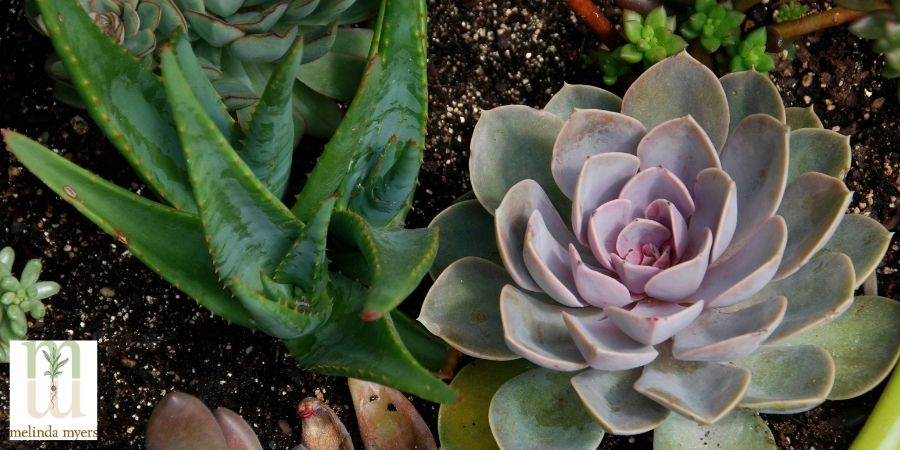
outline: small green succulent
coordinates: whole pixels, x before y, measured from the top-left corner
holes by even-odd
[[[605,84],[611,86],[618,82],[619,78],[632,72],[632,65],[621,58],[621,47],[611,51],[600,49],[590,52],[583,56],[586,64],[596,64],[602,69],[602,79]]]
[[[0,362],[5,363],[9,362],[9,341],[14,340],[21,340],[25,338],[28,326],[26,314],[30,314],[34,319],[39,320],[45,316],[45,308],[43,301],[59,292],[60,286],[57,282],[38,281],[42,267],[40,260],[36,259],[29,260],[26,264],[19,279],[12,274],[15,252],[11,247],[5,247],[0,252]]]
[[[627,63],[633,64],[643,61],[646,67],[656,63],[667,57],[675,54],[687,47],[687,42],[682,38],[674,33],[676,26],[676,17],[666,17],[666,11],[662,5],[652,10],[645,18],[635,11],[627,10],[623,13],[623,31],[626,38],[629,42],[620,48],[618,56]]]
[[[700,39],[701,45],[709,52],[714,52],[722,46],[733,46],[740,33],[740,25],[744,19],[745,15],[713,0],[696,0],[695,11],[681,27],[681,35],[688,39]]]
[[[742,40],[733,47],[728,48],[728,52],[730,56],[729,68],[733,72],[737,72],[749,70],[753,70],[763,73],[773,71],[775,64],[773,59],[766,51],[767,31],[763,26],[752,31]]]
[[[806,5],[799,4],[796,0],[791,0],[783,4],[775,11],[774,18],[775,22],[780,23],[798,19],[804,16],[808,13],[809,9]]]
[[[764,75],[751,70],[719,77],[685,52],[650,67],[619,97],[597,87],[565,85],[541,110],[516,104],[483,111],[472,134],[470,165],[474,199],[461,200],[437,216],[431,224],[442,231],[441,248],[431,272],[435,280],[424,301],[418,320],[461,352],[478,359],[461,370],[451,384],[466,401],[441,407],[437,426],[444,448],[483,449],[484,436],[491,434],[500,448],[596,450],[605,434],[630,435],[653,431],[653,448],[774,449],[774,438],[759,413],[791,414],[811,409],[827,400],[851,399],[873,389],[888,375],[900,356],[900,302],[883,297],[853,294],[877,268],[890,243],[891,233],[871,217],[845,213],[853,195],[842,180],[852,164],[849,138],[823,127],[811,109],[785,108],[774,84]]]

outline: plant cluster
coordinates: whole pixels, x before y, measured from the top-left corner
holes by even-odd
[[[806,15],[809,11],[809,8],[805,5],[799,3],[795,0],[790,0],[778,7],[773,16],[774,21],[778,23],[799,19]]]
[[[59,292],[60,288],[59,283],[48,281],[39,281],[40,274],[42,267],[40,260],[31,258],[25,265],[19,278],[13,276],[13,266],[15,259],[15,251],[10,247],[4,247],[0,252],[0,363],[9,363],[9,341],[14,340],[21,340],[25,338],[28,327],[27,318],[29,314],[36,320],[42,319],[46,311],[43,301]]]
[[[702,438],[706,446],[726,448],[771,448],[772,434],[756,412],[791,413],[809,410],[827,400],[860,396],[885,378],[900,356],[900,302],[877,296],[854,296],[854,291],[871,275],[887,249],[891,234],[877,222],[863,215],[844,214],[852,196],[842,180],[850,166],[849,138],[824,128],[811,109],[785,108],[772,81],[753,70],[729,74],[719,79],[706,67],[684,52],[652,66],[620,97],[591,86],[566,86],[541,110],[511,104],[483,112],[472,135],[470,173],[475,199],[460,201],[437,216],[431,225],[441,229],[442,245],[432,273],[435,278],[418,321],[466,355],[496,362],[468,365],[453,381],[467,405],[443,405],[438,424],[444,445],[468,449],[473,424],[485,433],[491,432],[501,448],[597,448],[604,433],[628,435],[654,430],[654,447],[661,449]]]

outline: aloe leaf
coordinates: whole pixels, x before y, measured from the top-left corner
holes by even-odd
[[[367,179],[367,186],[380,188],[378,199],[407,199],[413,191],[424,148],[425,119],[427,114],[427,97],[425,77],[425,25],[426,9],[424,0],[400,0],[389,2],[383,2],[367,68],[357,94],[347,113],[308,179],[293,210],[301,220],[305,220],[313,214],[317,205],[326,197],[337,191],[346,178]],[[352,208],[377,226],[394,224],[405,215],[411,205],[407,201],[372,204],[371,197],[364,190],[344,193],[356,198]],[[352,166],[351,174],[347,172],[347,161],[355,161],[369,153],[373,154],[366,163]],[[410,144],[415,147],[415,158],[410,158],[403,146],[389,145],[393,142]],[[380,163],[386,162],[399,164],[396,172]],[[377,214],[369,215],[370,208],[375,209]]]
[[[272,336],[283,339],[293,339],[305,336],[317,330],[329,317],[333,303],[331,298],[324,295],[313,298],[307,297],[295,298],[292,294],[275,298],[271,295],[266,295],[249,287],[238,278],[234,276],[228,283],[231,289],[254,319],[256,325],[263,331]],[[267,275],[261,274],[262,279],[267,279]]]
[[[335,42],[330,51],[319,59],[303,65],[298,76],[299,80],[316,91],[330,97],[344,101],[352,100],[366,66],[368,50],[371,45],[373,34],[371,30],[363,29],[342,29],[337,30]]]
[[[6,132],[4,137],[9,149],[21,163],[59,195],[102,229],[116,238],[152,270],[215,314],[247,328],[255,328],[246,311],[224,287],[219,280],[208,254],[199,220],[195,216],[175,210],[139,196],[112,184],[81,168],[36,142],[14,132]]]
[[[278,199],[272,196],[228,144],[196,99],[170,51],[163,50],[161,59],[164,83],[179,130],[186,158],[190,161],[189,169],[210,253],[219,272],[229,286],[237,279],[251,290],[259,291],[262,287],[261,273],[271,273],[291,247],[303,226]]]
[[[366,281],[369,289],[362,313],[364,317],[374,319],[393,309],[412,292],[427,272],[437,252],[438,234],[435,229],[409,229],[386,230],[373,227],[366,222],[363,217],[351,211],[343,210],[334,211],[331,229],[342,242],[355,246],[366,262],[369,275]]]
[[[297,286],[308,295],[319,295],[323,293],[328,279],[326,252],[326,242],[328,229],[336,198],[332,196],[320,206],[319,210],[306,225],[297,240],[276,269],[274,278],[276,282],[289,284]]]
[[[457,400],[457,395],[452,389],[432,375],[416,361],[412,354],[406,349],[389,315],[374,321],[363,321],[358,313],[365,299],[365,290],[357,284],[338,274],[332,274],[329,287],[332,291],[330,295],[335,300],[331,318],[318,329],[315,335],[284,341],[288,349],[301,366],[320,373],[357,378],[391,386],[430,401],[448,403]]]
[[[256,176],[276,198],[280,198],[286,189],[291,166],[295,137],[294,122],[292,112],[292,94],[294,81],[299,70],[303,52],[303,41],[301,36],[296,41],[270,76],[267,87],[254,110],[248,134],[241,156]]]
[[[404,344],[419,363],[424,367],[441,378],[447,379],[451,377],[458,361],[460,354],[431,333],[422,325],[399,310],[394,310],[390,314],[393,323]]]
[[[93,22],[77,2],[66,0],[36,0],[55,48],[92,116],[110,140],[152,190],[168,203],[178,209],[191,212],[196,210],[184,158],[162,85],[157,77],[145,69],[142,64],[109,39]]]

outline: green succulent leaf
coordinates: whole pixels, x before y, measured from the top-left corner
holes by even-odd
[[[583,449],[588,450],[597,448],[604,434],[603,429],[580,405],[580,401],[570,381],[574,374],[569,372],[559,372],[543,368],[535,368],[513,378],[502,385],[497,391],[490,405],[489,414],[490,424],[494,437],[501,448],[531,450],[564,447],[571,450]]]
[[[535,367],[531,363],[521,360],[502,362],[475,360],[463,368],[454,378],[450,385],[460,393],[460,400],[452,404],[442,405],[438,414],[438,432],[443,450],[493,450],[498,448],[491,434],[488,414],[491,401],[498,389],[510,379]]]
[[[815,113],[812,106],[804,108],[798,107],[789,107],[785,109],[785,121],[792,131],[807,128],[823,128],[822,122]]]
[[[326,247],[327,234],[336,198],[332,197],[326,200],[317,212],[305,226],[299,235],[297,240],[277,267],[274,278],[276,282],[297,286],[307,296],[316,297],[323,294],[328,278]]]
[[[552,97],[544,107],[543,110],[557,115],[563,120],[567,120],[576,109],[598,109],[617,112],[621,109],[621,98],[614,94],[603,89],[588,85],[575,85],[564,83],[563,87]]]
[[[807,172],[820,172],[842,180],[850,168],[851,159],[850,138],[834,131],[821,129],[801,129],[790,132],[790,153],[788,183],[800,175]]]
[[[824,402],[833,385],[835,372],[834,363],[829,353],[820,347],[800,345],[796,346],[762,346],[749,356],[734,363],[751,371],[750,387],[738,407],[756,410],[761,412],[790,413],[805,411]]]
[[[730,448],[746,450],[776,450],[774,435],[757,412],[736,409],[714,424],[708,425],[700,424],[678,414],[671,414],[659,427],[654,430],[653,441],[653,449],[658,450],[687,450],[705,448]]]
[[[497,248],[493,218],[481,205],[478,201],[473,199],[459,202],[452,205],[436,216],[428,227],[438,230],[440,237],[440,245],[436,256],[430,270],[431,278],[436,278],[446,267],[465,256],[476,256],[502,265],[500,254]]]
[[[359,85],[366,66],[368,51],[371,45],[373,34],[372,30],[362,29],[341,29],[337,30],[336,38],[329,52],[316,60],[302,66],[298,79],[312,89],[329,97],[344,101],[351,101]]]
[[[79,167],[36,142],[13,132],[6,132],[5,139],[8,147],[18,160],[59,195],[106,232],[115,237],[151,269],[215,314],[247,328],[255,328],[246,310],[236,301],[219,280],[205,244],[202,228],[196,216],[181,212],[148,200],[116,186]]]
[[[832,322],[799,335],[784,343],[794,345],[804,344],[822,346],[833,356],[836,369],[835,383],[828,397],[832,400],[842,400],[852,398],[871,390],[886,377],[900,356],[900,329],[896,325],[900,320],[900,302],[888,298],[873,296],[860,296],[855,299],[849,309]]]
[[[450,378],[455,369],[460,354],[430,332],[420,323],[398,310],[394,310],[390,313],[392,321],[404,344],[419,364],[443,379]]]
[[[331,318],[318,329],[315,334],[285,341],[288,349],[301,366],[321,373],[367,380],[391,386],[430,401],[448,403],[458,399],[455,391],[436,378],[420,365],[406,348],[389,314],[372,321],[364,321],[358,316],[366,297],[366,292],[361,286],[337,274],[333,274],[329,286],[331,290],[330,297],[335,299]]]
[[[78,3],[68,0],[35,0],[43,18],[50,18],[45,23],[56,50],[92,116],[110,140],[152,190],[177,209],[193,212],[196,208],[187,173],[186,165],[169,108],[166,103],[164,89],[159,79],[131,56],[124,52],[100,30],[95,25]]]
[[[343,115],[337,103],[333,100],[315,91],[298,81],[294,84],[292,96],[292,104],[295,120],[302,120],[302,129],[311,136],[324,139],[331,137],[341,122]]]
[[[854,287],[859,287],[875,270],[881,261],[887,250],[893,233],[889,232],[885,227],[872,218],[857,214],[846,214],[833,235],[820,252],[840,252],[849,256],[852,261],[855,272],[855,282]]]

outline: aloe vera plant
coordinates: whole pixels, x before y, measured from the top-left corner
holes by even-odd
[[[394,308],[415,288],[436,254],[437,232],[428,229],[408,230],[401,227],[408,210],[422,158],[426,101],[425,68],[425,3],[421,0],[383,2],[364,80],[344,119],[290,209],[280,200],[286,189],[292,155],[291,93],[304,49],[301,38],[295,41],[284,60],[276,67],[246,131],[237,126],[203,73],[187,40],[182,35],[161,50],[162,80],[118,48],[73,1],[36,0],[51,38],[91,115],[161,201],[146,199],[105,181],[28,138],[6,129],[3,135],[10,150],[30,170],[69,203],[126,246],[150,268],[221,318],[281,338],[300,365],[317,372],[372,380],[439,402],[454,401],[456,394],[428,371],[443,369],[448,348]]]

